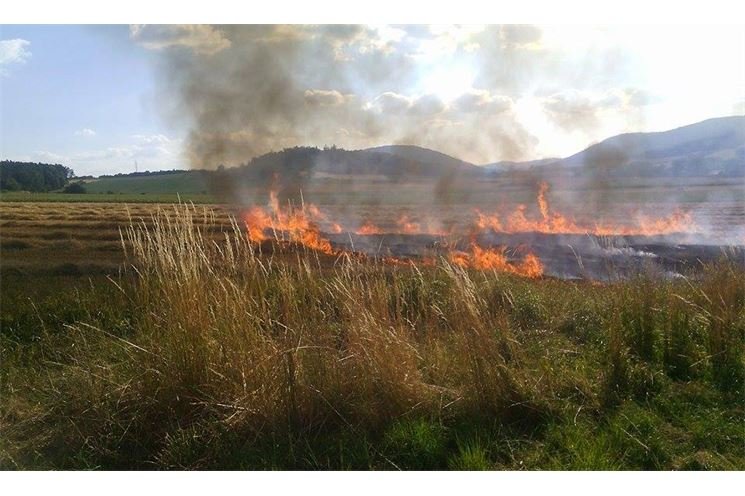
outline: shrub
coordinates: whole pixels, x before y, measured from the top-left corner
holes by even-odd
[[[70,194],[82,194],[86,193],[86,189],[82,182],[76,182],[68,185],[63,189],[63,193]]]

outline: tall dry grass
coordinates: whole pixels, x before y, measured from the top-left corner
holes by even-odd
[[[436,276],[411,268],[397,268],[342,256],[329,268],[312,253],[298,253],[295,262],[280,262],[260,256],[237,224],[222,242],[207,241],[194,216],[210,216],[208,211],[183,206],[155,217],[152,227],[133,225],[122,234],[131,266],[138,276],[137,291],[132,295],[141,311],[137,348],[132,347],[146,373],[139,394],[183,413],[209,412],[256,431],[263,428],[308,431],[321,426],[379,426],[405,415],[449,416],[465,409],[482,414],[510,415],[517,418],[531,409],[537,410],[528,393],[504,310],[489,305],[470,274],[444,262]],[[209,225],[208,219],[201,218],[199,225]]]

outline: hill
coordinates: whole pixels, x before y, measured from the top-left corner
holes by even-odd
[[[660,132],[624,134],[609,138],[565,159],[559,161],[554,165],[560,168],[579,169],[576,173],[592,172],[600,168],[612,176],[672,177],[689,176],[711,176],[734,177],[745,176],[745,115],[711,119],[668,131]]]
[[[335,148],[294,147],[277,152],[273,152],[254,158],[248,163],[238,168],[238,174],[252,179],[269,180],[275,175],[308,179],[313,175],[332,176],[374,176],[396,180],[404,178],[437,177],[447,174],[479,174],[482,170],[474,165],[432,150],[413,146],[390,146],[361,150],[347,150]]]
[[[474,167],[475,165],[434,150],[412,145],[390,145],[366,149],[362,151],[370,152],[390,154],[410,160],[432,165],[445,169],[462,168],[468,169]]]
[[[562,159],[556,158],[547,158],[543,159],[539,159],[530,161],[501,161],[484,165],[481,167],[487,170],[493,171],[516,170],[522,170],[535,168],[556,163]]]

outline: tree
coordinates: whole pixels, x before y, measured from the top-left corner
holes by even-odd
[[[22,190],[34,192],[43,192],[47,191],[58,190],[64,187],[74,175],[72,169],[59,164],[29,163],[25,162],[3,161],[0,164],[0,189],[13,191]]]
[[[18,183],[15,178],[11,177],[5,182],[3,189],[7,189],[9,191],[17,191],[21,190],[21,186]]]

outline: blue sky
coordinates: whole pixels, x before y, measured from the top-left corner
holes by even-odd
[[[745,113],[745,28],[741,26],[264,26],[11,26],[0,27],[0,130],[2,158],[64,163],[81,175],[133,171],[135,160],[143,170],[233,165],[265,152],[295,145],[336,145],[351,149],[395,143],[418,144],[478,163],[569,155],[597,141],[622,132],[664,130],[712,117]]]
[[[97,174],[132,170],[137,159],[141,170],[184,166],[177,152],[172,157],[158,149],[153,150],[154,145],[175,147],[170,141],[174,134],[153,109],[154,88],[153,59],[155,54],[130,41],[128,26],[2,26],[0,40],[25,40],[26,55],[18,61],[2,65],[2,158],[70,162],[79,175],[93,173]]]

